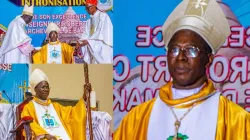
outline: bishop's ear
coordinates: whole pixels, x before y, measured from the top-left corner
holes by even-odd
[[[214,55],[212,54],[208,54],[208,58],[209,56],[208,61],[208,62],[205,67],[207,68],[212,65],[213,59],[214,59]]]

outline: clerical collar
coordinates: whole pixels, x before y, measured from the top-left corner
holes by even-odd
[[[98,16],[100,12],[101,11],[97,10],[94,15],[90,15],[91,18],[94,18]]]
[[[50,45],[56,45],[60,43],[58,39],[56,42],[49,42]]]
[[[201,90],[204,85],[203,83],[203,85],[197,88],[185,90],[186,89],[177,89],[172,86],[172,87],[171,90],[172,88],[173,98],[174,100],[183,98],[193,95],[197,93]]]
[[[43,100],[38,98],[38,100],[44,103],[48,102],[46,101],[48,100]]]
[[[48,106],[51,102],[52,101],[48,98],[47,100],[42,100],[38,98],[35,96],[33,99],[35,102],[39,104],[44,106]]]
[[[177,99],[172,98],[177,95],[174,94],[175,90],[172,89],[173,83],[171,82],[169,82],[165,85],[161,87],[159,95],[160,99],[169,106],[171,107],[180,108],[188,108],[192,106],[194,105],[192,104],[197,104],[201,103],[207,99],[211,97],[217,93],[212,81],[210,80],[208,80],[208,81],[204,83],[204,85],[197,89],[185,90],[179,90],[178,88],[180,95],[185,98]],[[187,97],[184,97],[185,96]]]

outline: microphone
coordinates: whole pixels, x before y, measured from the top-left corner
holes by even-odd
[[[14,107],[12,102],[11,100],[5,91],[4,89],[3,92],[6,96],[8,99],[11,105],[11,108],[12,108],[12,116],[15,116],[15,114],[14,114]],[[14,120],[13,120],[13,127],[12,128],[14,128],[15,127],[15,123]],[[15,119],[13,118],[13,119]]]

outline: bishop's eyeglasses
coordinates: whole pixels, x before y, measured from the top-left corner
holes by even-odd
[[[48,86],[42,86],[41,89],[44,90],[50,90],[52,88]]]
[[[178,46],[173,46],[169,47],[168,52],[168,54],[172,57],[177,57],[180,53],[182,51],[184,52],[185,56],[189,58],[193,58],[198,57],[201,52],[203,52],[207,54],[211,54],[210,53],[203,50],[201,50],[198,48],[194,46],[190,45],[191,46],[187,46],[183,48],[181,48]]]

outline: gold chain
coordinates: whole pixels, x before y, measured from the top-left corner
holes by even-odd
[[[181,124],[182,119],[191,111],[196,104],[195,102],[187,111],[188,112],[185,112],[183,116],[179,119],[178,118],[173,109],[173,107],[170,107],[171,110],[176,120],[174,126],[175,124],[175,135],[173,140],[177,140],[178,131]]]
[[[49,118],[50,120],[49,116],[50,114],[48,112],[48,106],[46,109],[45,106],[42,105],[42,106],[45,110],[46,111],[45,116],[47,117],[48,121],[48,122],[50,125],[50,121]],[[51,129],[51,126],[48,127]]]
[[[49,120],[48,114],[49,116],[48,112],[48,108],[45,108],[45,106],[41,106],[45,109],[46,112],[46,116]]]

